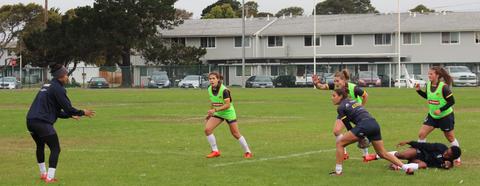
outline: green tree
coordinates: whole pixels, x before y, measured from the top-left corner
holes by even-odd
[[[235,18],[237,17],[235,12],[231,6],[230,4],[224,4],[222,5],[218,5],[212,8],[210,12],[205,15],[202,19],[207,19],[224,18]]]
[[[149,42],[147,47],[141,51],[146,60],[155,65],[171,65],[173,64],[178,65],[182,65],[197,64],[201,61],[199,59],[206,54],[206,49],[199,47],[183,46],[182,44],[172,43],[168,42],[168,41],[157,38],[158,39],[153,39]]]
[[[426,13],[432,13],[436,11],[434,9],[430,9],[425,6],[426,5],[421,4],[412,9],[410,9],[411,12]]]
[[[252,17],[250,16],[257,17],[259,4],[254,1],[247,1],[249,2],[245,2],[245,9],[246,13],[245,16],[248,17]],[[239,12],[237,13],[238,17],[241,17],[242,13],[242,7],[238,10]]]
[[[96,0],[93,7],[94,15],[92,22],[96,27],[95,34],[98,41],[96,42],[105,56],[105,65],[112,65],[116,64],[122,67],[122,86],[127,87],[131,86],[131,75],[130,68],[131,64],[130,57],[133,51],[138,51],[148,46],[148,41],[154,39],[159,33],[159,29],[170,29],[182,22],[175,17],[175,11],[174,4],[177,0],[161,0],[163,1],[152,0],[148,1],[144,0]]]
[[[371,0],[326,0],[316,5],[316,11],[317,15],[338,14],[359,14],[374,13],[378,13],[378,11],[373,6],[370,1]]]
[[[277,17],[280,17],[284,15],[289,16],[291,13],[294,16],[299,16],[303,15],[304,11],[304,9],[300,7],[290,7],[282,9],[274,15]]]
[[[257,13],[257,16],[255,17],[267,17],[268,16],[272,17],[275,16],[271,13],[267,12],[261,12]]]
[[[0,49],[4,48],[11,43],[16,39],[18,40],[25,29],[32,29],[34,28],[25,25],[32,25],[31,22],[32,22],[41,15],[43,15],[43,10],[41,6],[36,4],[32,3],[25,5],[20,3],[20,4],[9,5],[5,5],[0,8]],[[4,50],[0,50],[0,57],[4,56]]]
[[[218,1],[208,6],[202,10],[202,14],[201,15],[202,17],[206,16],[206,14],[210,13],[213,8],[217,6],[221,6],[225,4],[229,4],[235,12],[239,12],[241,13],[240,9],[241,5],[241,3],[239,1],[235,0],[218,0]],[[239,16],[238,14],[235,16],[240,17],[241,17],[241,15]]]

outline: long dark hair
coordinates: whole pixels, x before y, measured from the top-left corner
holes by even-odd
[[[335,73],[335,77],[338,77],[346,81],[349,81],[350,79],[350,74],[348,70],[346,69],[344,69],[340,71]]]
[[[439,66],[435,66],[430,69],[433,70],[439,77],[439,82],[441,78],[444,82],[448,85],[452,85],[453,81],[453,80],[449,73],[443,68]]]
[[[346,90],[347,89],[342,88],[338,88],[333,91],[337,94],[337,95],[342,96],[342,100],[346,99],[347,97],[348,99],[348,94]]]
[[[212,75],[216,77],[219,81],[221,83],[223,81],[223,77],[219,72],[215,71],[211,72],[208,74],[208,78],[209,77]]]

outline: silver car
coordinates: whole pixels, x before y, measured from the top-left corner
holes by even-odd
[[[2,77],[4,78],[0,78],[0,89],[17,89],[21,88],[21,84],[20,81],[16,81],[18,80],[14,77]]]

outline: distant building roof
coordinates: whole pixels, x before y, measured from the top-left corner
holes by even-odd
[[[397,14],[344,14],[340,15],[317,15],[317,33],[323,35],[348,34],[392,33],[397,31]],[[413,14],[405,13],[401,13],[401,32],[421,32],[464,31],[480,31],[480,12],[450,12],[446,13]],[[234,19],[212,19],[186,20],[185,23],[174,29],[161,31],[164,36],[171,37],[228,36],[238,36],[242,34],[241,27],[242,23],[240,18]],[[271,18],[268,20],[265,18],[255,18],[246,20],[246,35],[252,35],[261,30],[263,31],[258,34],[262,36],[279,35],[308,35],[313,34],[313,24],[314,16],[287,17],[283,18]]]

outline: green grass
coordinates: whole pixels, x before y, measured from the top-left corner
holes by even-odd
[[[480,88],[455,88],[456,133],[464,152],[462,166],[448,171],[432,169],[418,171],[414,176],[407,176],[401,172],[389,171],[387,161],[378,161],[365,164],[360,161],[361,153],[355,146],[348,147],[352,159],[344,163],[344,177],[331,177],[327,175],[335,167],[334,140],[332,128],[336,115],[335,107],[330,103],[330,91],[317,91],[309,88],[301,89],[235,89],[231,90],[236,106],[240,129],[250,145],[255,156],[253,160],[243,160],[241,146],[230,134],[225,123],[214,131],[223,157],[208,160],[204,157],[210,150],[203,132],[203,120],[209,104],[206,90],[179,89],[157,90],[124,89],[95,90],[68,89],[69,97],[77,108],[89,108],[98,111],[95,119],[84,118],[80,121],[60,120],[55,124],[62,146],[57,174],[61,185],[360,185],[477,185],[480,181],[480,145],[479,141]],[[25,116],[37,90],[3,91],[0,95],[0,185],[32,185],[40,183],[34,152],[34,143],[26,129]],[[382,128],[382,136],[388,150],[395,150],[395,144],[401,140],[417,140],[417,133],[426,114],[426,102],[411,89],[368,89],[370,97],[367,108],[378,120]],[[427,139],[431,142],[447,142],[440,130],[435,130]]]

